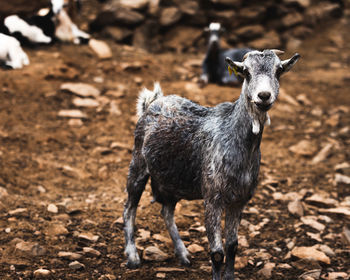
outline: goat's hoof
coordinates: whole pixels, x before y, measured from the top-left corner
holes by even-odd
[[[191,266],[191,261],[186,257],[184,257],[180,259],[180,261],[182,265],[187,267]]]
[[[139,258],[138,258],[134,260],[131,260],[129,258],[126,264],[126,267],[130,269],[135,269],[140,267],[141,263]]]

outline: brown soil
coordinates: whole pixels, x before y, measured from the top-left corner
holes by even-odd
[[[156,244],[171,257],[165,262],[144,261],[140,269],[127,270],[123,253],[123,232],[120,220],[126,195],[124,191],[135,126],[135,100],[142,86],[152,87],[153,81],[160,81],[165,94],[175,93],[209,106],[237,98],[240,89],[210,85],[201,90],[193,86],[192,79],[200,74],[200,68],[189,64],[197,65],[203,54],[176,54],[170,53],[154,55],[109,42],[113,52],[113,59],[100,61],[87,46],[59,45],[27,50],[32,64],[19,71],[0,71],[1,90],[0,113],[0,184],[9,194],[0,200],[0,279],[31,279],[36,268],[46,268],[52,271],[52,279],[97,279],[104,275],[115,275],[117,279],[155,279],[158,267],[181,267],[172,252],[172,246],[150,238],[139,243],[141,249]],[[248,228],[241,226],[239,234],[246,236],[250,247],[238,249],[238,256],[248,255],[248,249],[265,250],[270,255],[265,260],[261,253],[249,256],[250,263],[235,273],[241,279],[264,279],[258,272],[267,261],[277,263],[270,279],[295,279],[306,271],[320,267],[323,275],[330,271],[350,272],[350,250],[340,237],[344,226],[349,226],[349,217],[333,216],[321,235],[323,242],[336,252],[329,265],[298,261],[293,258],[285,258],[288,252],[287,243],[294,238],[296,246],[311,246],[318,243],[305,234],[316,230],[298,224],[300,219],[289,214],[286,203],[272,199],[273,188],[281,192],[326,193],[341,202],[350,191],[337,189],[333,183],[335,164],[350,162],[349,137],[350,118],[349,75],[350,50],[349,17],[326,27],[303,44],[300,51],[302,58],[292,72],[282,78],[282,89],[295,99],[303,93],[307,99],[296,106],[281,99],[270,112],[272,124],[265,129],[262,145],[261,183],[273,178],[272,188],[261,184],[242,217],[255,226],[268,217],[268,221],[257,236],[251,236]],[[106,101],[116,103],[123,114],[110,114],[109,104],[97,109],[81,109],[89,115],[81,127],[69,126],[68,120],[57,116],[58,110],[73,108],[72,95],[59,90],[61,84],[67,81],[91,83],[100,89]],[[168,236],[161,218],[159,205],[150,203],[152,198],[148,185],[138,209],[137,228]],[[193,265],[183,271],[166,273],[166,279],[210,279],[208,250],[192,255]],[[193,224],[203,225],[203,209],[201,201],[190,202],[182,201],[177,209],[177,221],[180,231],[188,231]],[[324,161],[315,165],[310,164],[312,157],[304,157],[291,153],[288,148],[304,139],[312,140],[318,152],[327,142],[333,143],[332,154]],[[83,257],[79,260],[86,268],[77,272],[68,267],[70,261],[58,257],[58,251],[80,252],[86,245],[101,251],[101,257]],[[205,233],[190,231],[190,237],[185,239],[187,245],[195,243],[207,248]],[[36,252],[24,252],[15,247],[19,239],[38,244]],[[120,83],[126,86],[125,97],[114,97],[106,94],[107,90],[116,88]],[[77,237],[80,232],[89,232],[99,236],[98,242],[83,241]],[[138,61],[140,68],[123,70],[122,63],[134,63]],[[69,232],[56,235],[53,225],[63,225]],[[306,215],[319,215],[317,208],[306,205]],[[49,213],[46,208],[51,202],[58,206],[58,214]],[[27,208],[22,214],[10,215],[10,210]],[[277,267],[281,262],[292,265],[289,269]],[[331,240],[325,237],[330,233],[335,234]],[[47,192],[39,192],[41,185]]]

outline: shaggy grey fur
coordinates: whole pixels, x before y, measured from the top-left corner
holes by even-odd
[[[262,52],[252,51],[242,64],[227,58],[229,66],[245,77],[240,97],[235,103],[227,102],[210,108],[201,106],[189,100],[173,95],[163,97],[160,88],[157,84],[152,98],[149,93],[144,100],[149,106],[142,106],[142,99],[139,99],[140,117],[135,130],[135,144],[127,182],[128,199],[125,206],[124,214],[127,266],[134,268],[141,264],[135,245],[134,236],[134,226],[137,206],[148,179],[151,176],[151,186],[155,201],[163,205],[162,214],[175,247],[175,253],[183,264],[190,265],[189,254],[180,237],[174,221],[174,209],[177,202],[182,199],[192,200],[197,199],[204,199],[205,211],[205,224],[210,247],[213,273],[213,279],[221,279],[221,269],[225,255],[222,241],[221,216],[225,211],[226,265],[223,279],[234,279],[234,264],[237,247],[237,232],[243,208],[252,196],[257,186],[260,161],[260,143],[267,111],[277,98],[279,86],[278,80],[281,73],[289,70],[299,57],[297,54],[289,60],[280,61],[274,51],[266,50]],[[258,132],[253,130],[254,122],[258,127]],[[258,85],[260,80],[264,85]]]

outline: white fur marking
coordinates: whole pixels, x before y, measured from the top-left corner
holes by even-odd
[[[22,49],[19,42],[16,38],[0,33],[0,60],[4,62],[6,65],[14,69],[18,69],[23,67],[23,65],[27,65],[29,64],[29,60],[27,55]]]
[[[210,23],[209,27],[210,31],[216,31],[220,30],[221,26],[221,24],[216,22],[212,22],[214,23]]]
[[[259,120],[255,119],[253,119],[252,124],[252,132],[257,135],[260,131],[260,125]]]
[[[45,35],[43,31],[44,30],[42,30],[36,26],[32,25],[30,25],[22,19],[20,18],[16,15],[12,15],[5,18],[4,23],[5,26],[9,29],[10,33],[19,32],[25,37],[29,39],[31,42],[38,43],[49,43],[51,42],[51,38]]]

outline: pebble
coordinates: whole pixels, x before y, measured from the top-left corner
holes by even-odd
[[[58,254],[58,257],[71,260],[77,260],[83,257],[82,256],[82,255],[77,253],[71,252],[60,251]]]
[[[100,105],[99,102],[94,99],[90,98],[81,98],[77,97],[72,100],[72,102],[73,104],[78,107],[98,107]]]
[[[190,253],[194,254],[199,252],[203,252],[205,250],[202,246],[195,244],[190,244],[192,245],[188,246],[188,248],[187,248]]]
[[[100,90],[99,90],[95,87],[89,84],[83,83],[65,83],[61,85],[60,89],[63,91],[67,91],[71,93],[75,94],[79,96],[86,97],[98,97],[100,94]]]
[[[34,278],[42,278],[49,277],[51,275],[51,271],[46,269],[39,269],[35,270],[33,274],[34,274]]]
[[[324,263],[329,264],[331,263],[330,259],[325,253],[318,250],[314,247],[295,247],[291,252],[292,255],[298,258],[303,259],[309,259],[319,261]]]
[[[304,216],[306,217],[301,217],[301,221],[302,223],[311,227],[321,232],[323,232],[325,228],[325,225],[321,224],[322,223],[317,222],[317,217],[311,216]]]
[[[102,254],[99,251],[90,247],[83,247],[83,251],[85,255],[93,257],[98,257]]]
[[[108,59],[112,57],[112,52],[110,48],[106,42],[99,40],[94,39],[90,39],[89,42],[89,46],[97,55],[100,59]]]
[[[58,116],[60,117],[67,118],[87,119],[87,115],[83,112],[81,110],[73,109],[71,110],[61,110],[58,112]]]
[[[274,263],[269,262],[265,264],[263,268],[258,271],[258,274],[263,275],[265,278],[270,279],[271,279],[272,272],[273,268],[277,265]]]
[[[10,216],[11,215],[12,216],[19,215],[28,211],[27,208],[18,208],[13,210],[12,210],[8,212]]]
[[[47,208],[47,211],[51,213],[57,214],[58,213],[58,209],[56,205],[54,204],[49,204]]]
[[[337,205],[338,203],[338,201],[334,199],[325,197],[319,194],[313,194],[312,196],[305,199],[305,200],[307,203],[321,207],[333,207]]]
[[[290,147],[289,150],[294,153],[303,156],[312,156],[317,150],[316,144],[308,140],[303,140]]]
[[[8,192],[7,191],[4,187],[0,187],[0,199],[4,198],[4,197],[8,196]]]
[[[293,215],[297,215],[295,216],[302,217],[304,214],[304,210],[301,202],[299,202],[301,201],[297,199],[288,203],[288,211]]]
[[[71,269],[76,270],[80,270],[85,268],[85,265],[77,261],[74,261],[70,263],[69,266]]]
[[[158,248],[159,247],[154,246],[150,246],[146,248],[145,249],[143,252],[143,258],[144,260],[155,261],[164,261],[169,258],[169,256]]]
[[[91,234],[93,233],[86,232],[84,233],[80,233],[78,236],[78,238],[86,240],[93,242],[97,242],[99,238],[99,236],[95,235]]]
[[[71,119],[68,121],[68,125],[74,127],[81,127],[83,125],[83,121],[80,119]]]

